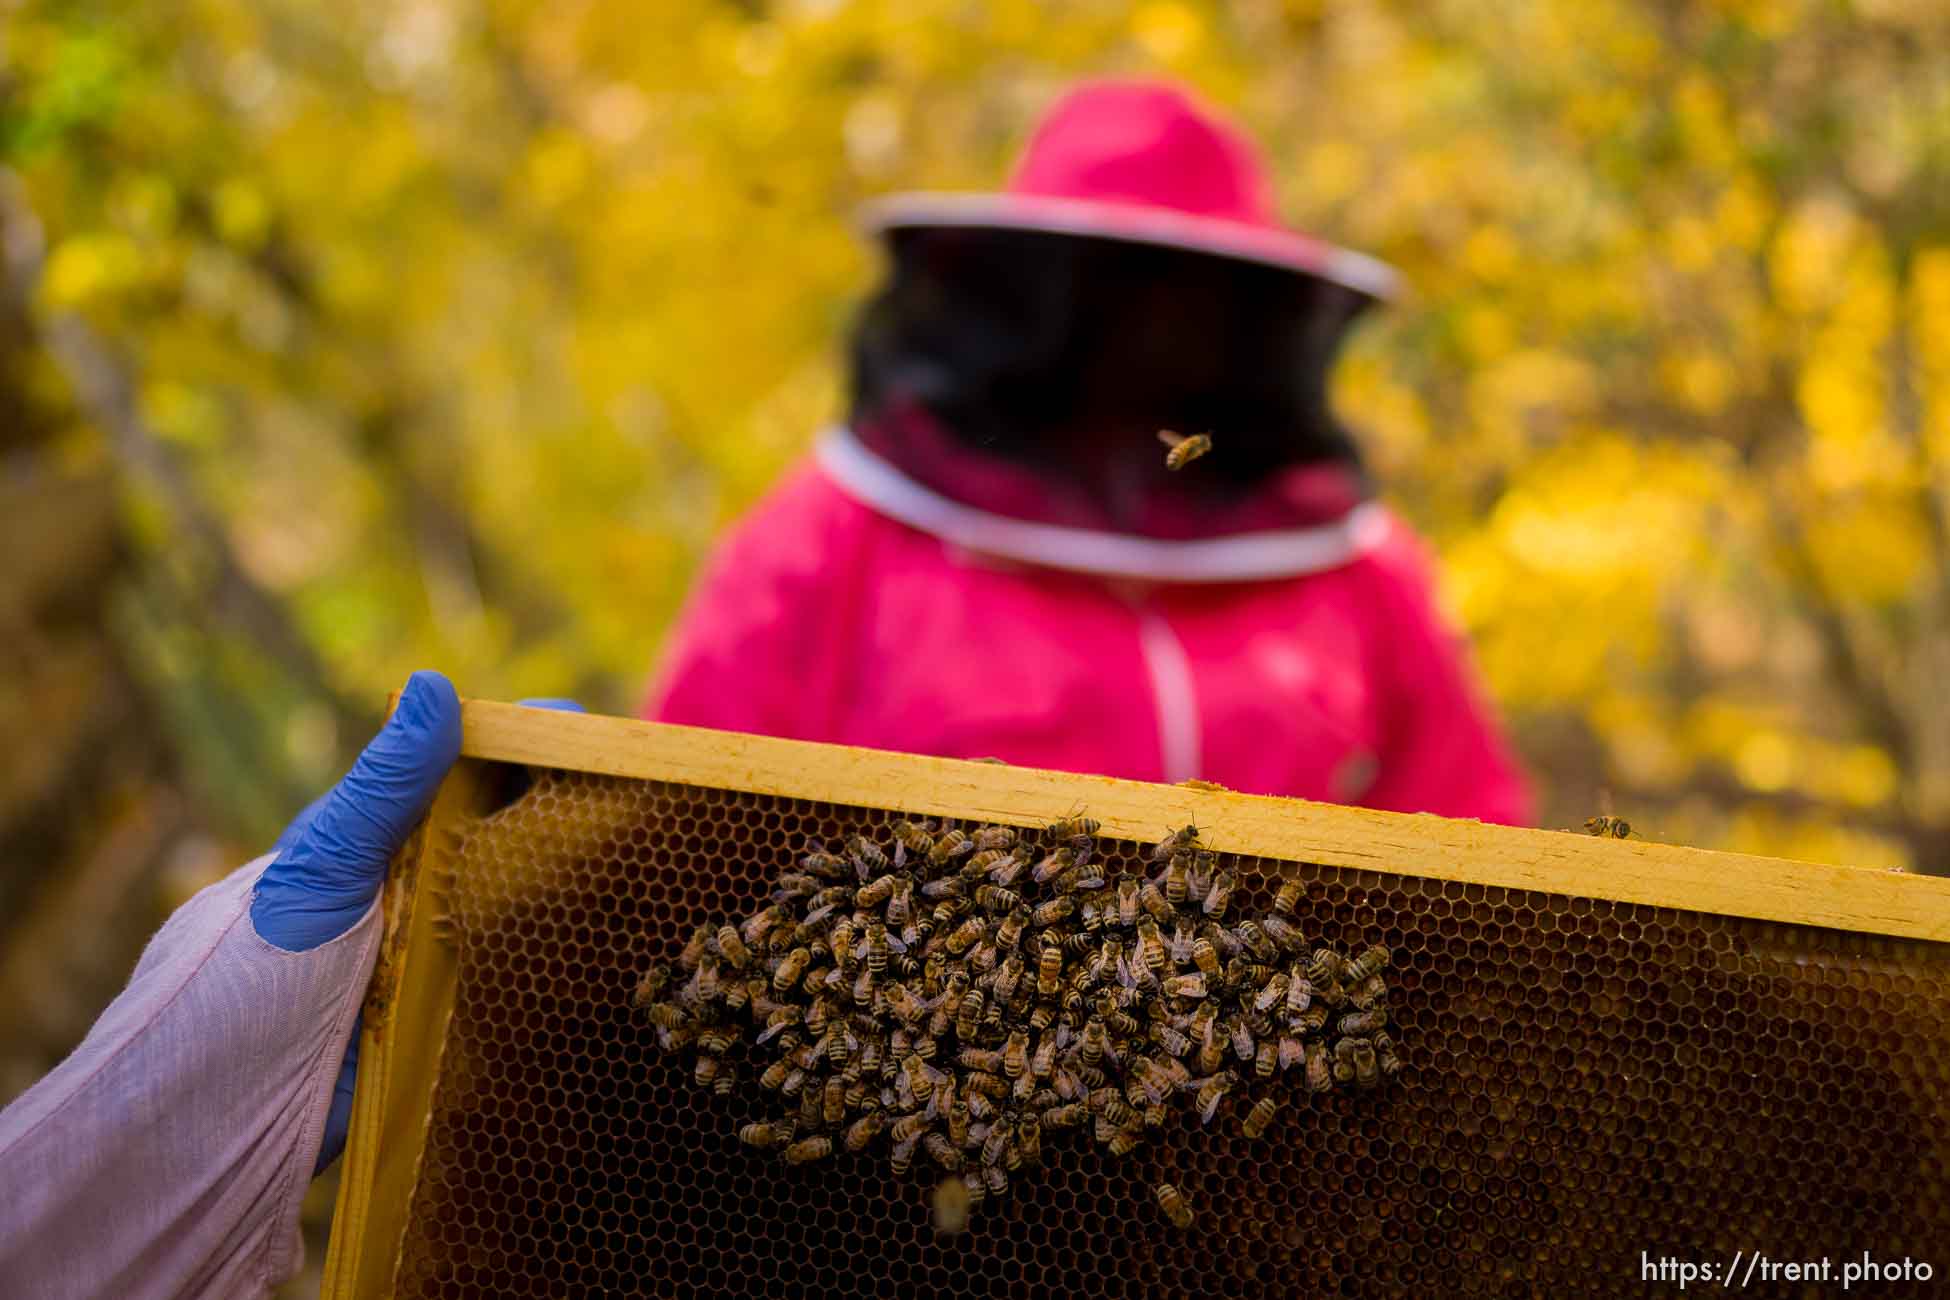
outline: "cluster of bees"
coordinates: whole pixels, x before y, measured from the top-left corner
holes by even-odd
[[[1199,845],[1194,825],[1159,842],[1142,871],[1114,869],[1096,851],[1097,822],[1079,815],[1030,834],[994,824],[966,829],[900,820],[885,843],[856,834],[838,848],[816,843],[777,882],[768,905],[740,922],[700,928],[675,961],[648,969],[635,992],[664,1049],[695,1048],[695,1080],[729,1095],[746,1069],[786,1106],[780,1117],[744,1125],[739,1138],[799,1166],[886,1142],[897,1175],[922,1158],[938,1170],[937,1227],[959,1231],[973,1206],[1006,1193],[1011,1175],[1037,1164],[1044,1139],[1087,1132],[1113,1156],[1127,1155],[1185,1106],[1206,1126],[1230,1107],[1250,1139],[1269,1133],[1294,1087],[1275,1078],[1293,1069],[1315,1094],[1344,1084],[1370,1088],[1402,1067],[1386,1028],[1386,948],[1372,947],[1352,958],[1305,938],[1297,918],[1303,886],[1287,880],[1264,916],[1234,916],[1235,872]],[[1181,1228],[1193,1220],[1190,1201],[1168,1182],[1155,1189],[1160,1209]]]

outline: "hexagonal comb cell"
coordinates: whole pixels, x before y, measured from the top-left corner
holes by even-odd
[[[650,962],[673,957],[697,926],[750,915],[811,839],[887,833],[886,810],[543,770],[516,802],[467,826],[450,890],[459,973],[440,1064],[396,1269],[398,1296],[889,1296],[1282,1294],[1611,1295],[1637,1286],[1640,1252],[1726,1259],[1739,1249],[1801,1259],[1950,1242],[1945,1096],[1950,1095],[1950,961],[1940,944],[1300,863],[1240,858],[1240,906],[1263,909],[1280,879],[1299,878],[1307,929],[1351,951],[1379,942],[1393,951],[1390,1004],[1406,1064],[1394,1086],[1371,1094],[1336,1091],[1286,1111],[1274,1142],[1176,1120],[1121,1163],[1086,1142],[1046,1142],[1043,1161],[953,1239],[933,1232],[925,1171],[897,1178],[879,1150],[794,1169],[738,1143],[739,1126],[776,1115],[776,1099],[752,1086],[721,1096],[693,1083],[688,1054],[662,1052],[631,993]],[[1172,1181],[1197,1213],[1190,1232],[1170,1228],[1152,1189]],[[1103,839],[1111,863],[1134,864],[1150,846]]]

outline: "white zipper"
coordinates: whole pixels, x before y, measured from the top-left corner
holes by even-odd
[[[1137,610],[1141,649],[1150,683],[1158,724],[1164,781],[1174,783],[1198,778],[1201,766],[1200,724],[1194,680],[1188,655],[1181,641],[1164,617],[1147,608]]]

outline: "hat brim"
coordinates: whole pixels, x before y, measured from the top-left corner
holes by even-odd
[[[865,230],[878,234],[900,229],[961,227],[1027,230],[1108,239],[1183,249],[1259,263],[1320,278],[1381,301],[1393,298],[1399,289],[1399,274],[1385,262],[1299,234],[1228,220],[1127,203],[1001,193],[922,192],[892,195],[863,204],[859,218]]]

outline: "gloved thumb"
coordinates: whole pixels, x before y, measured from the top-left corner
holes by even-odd
[[[391,858],[425,813],[445,775],[458,756],[461,738],[460,704],[452,684],[440,673],[421,671],[410,677],[392,716],[338,784],[308,810],[280,837],[278,854],[261,876],[251,910],[259,935],[277,946],[300,952],[341,935],[363,915],[375,897]]]

